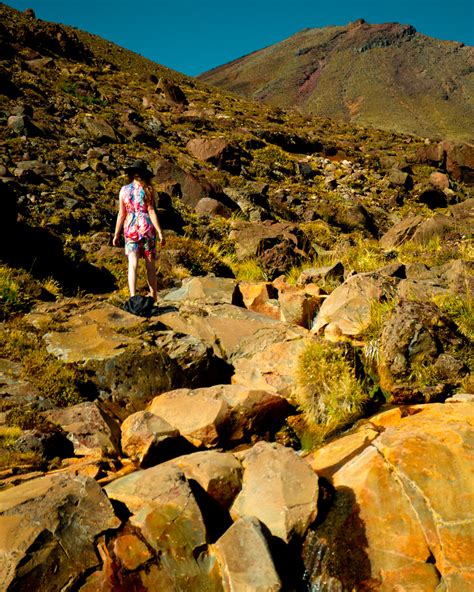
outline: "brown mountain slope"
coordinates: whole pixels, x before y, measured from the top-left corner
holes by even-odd
[[[474,48],[455,42],[442,41],[420,34],[411,26],[392,23],[372,25],[360,20],[348,25],[304,30],[283,41],[202,74],[200,79],[250,98],[262,100],[283,107],[296,107],[310,114],[435,138],[442,137],[472,142],[474,125]]]

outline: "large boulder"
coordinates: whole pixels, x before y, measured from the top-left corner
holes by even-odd
[[[118,416],[124,418],[131,413],[143,409],[148,401],[156,394],[183,386],[206,386],[213,382],[222,382],[228,374],[221,361],[215,357],[210,346],[191,336],[177,334],[171,331],[159,331],[154,329],[154,324],[107,304],[102,303],[95,305],[79,305],[70,319],[63,322],[61,330],[48,333],[44,336],[48,351],[66,363],[74,363],[83,367],[89,372],[95,383]],[[125,330],[133,330],[134,336],[127,335]]]
[[[240,173],[241,163],[241,157],[239,151],[224,138],[196,138],[189,141],[186,146],[187,150],[195,157],[199,160],[209,163],[229,172],[236,174]]]
[[[154,171],[155,175],[154,180],[163,188],[178,196],[187,205],[194,208],[201,199],[206,198],[217,198],[219,194],[219,188],[205,180],[200,179],[194,175],[186,171],[173,161],[162,159],[155,164]]]
[[[159,569],[162,573],[161,580],[175,585],[175,589],[215,590],[210,584],[209,573],[213,563],[202,553],[207,543],[207,531],[202,514],[188,482],[179,468],[168,463],[145,470],[141,470],[116,480],[104,488],[110,498],[124,504],[131,515],[129,521],[140,533],[148,545],[159,557]],[[161,589],[145,586],[146,590]]]
[[[234,519],[255,516],[268,528],[273,535],[287,542],[294,536],[303,536],[309,526],[317,516],[318,478],[303,460],[292,450],[276,443],[262,442],[256,444],[250,451],[246,452],[243,459],[244,473],[242,489],[231,508],[231,514]]]
[[[243,468],[240,462],[230,453],[208,450],[180,456],[171,462],[182,470],[188,480],[193,480],[220,506],[225,509],[229,509],[241,488]]]
[[[160,323],[177,332],[192,336],[213,347],[214,354],[231,363],[242,357],[247,357],[273,343],[303,335],[307,332],[302,328],[290,326],[264,315],[231,304],[218,304],[210,305],[196,301],[196,305],[181,305],[179,311],[165,312],[159,316]],[[169,298],[176,298],[179,292],[174,292]],[[184,294],[180,291],[180,298]]]
[[[320,309],[312,330],[315,334],[324,329],[326,337],[336,339],[342,336],[354,337],[362,334],[368,326],[371,320],[372,304],[391,292],[394,284],[399,280],[382,276],[378,278],[376,274],[358,274],[348,278],[344,283],[336,288],[325,300]]]
[[[114,456],[118,454],[119,450],[120,429],[117,423],[93,402],[85,402],[67,408],[50,410],[42,413],[43,417],[50,422],[58,426],[66,433],[68,438],[73,443],[75,455],[101,454]]]
[[[160,455],[165,453],[167,449],[174,444],[179,436],[179,430],[172,426],[163,419],[148,411],[138,411],[125,419],[121,426],[121,446],[123,453],[129,457],[140,465],[148,465],[153,464]]]
[[[446,394],[448,390],[459,383],[468,371],[463,362],[467,344],[452,321],[443,315],[437,306],[431,302],[400,301],[384,324],[380,340],[380,359],[379,366],[380,384],[397,402],[428,402],[432,399]]]
[[[264,390],[248,388],[238,384],[232,385],[217,385],[212,387],[192,389],[180,389],[163,394],[155,398],[149,406],[149,411],[178,429],[180,433],[194,445],[209,448],[226,443],[236,444],[248,440],[253,436],[276,432],[292,409],[285,399],[278,394]]]
[[[320,456],[316,470],[327,475],[335,489],[332,497],[327,498],[327,516],[321,524],[311,529],[304,544],[303,556],[307,571],[306,586],[318,589],[347,589],[414,590],[428,592],[443,590],[470,590],[474,584],[474,555],[472,542],[474,535],[474,488],[469,459],[474,420],[474,404],[461,402],[407,407],[402,414],[389,411],[370,419],[379,436],[365,434],[366,442],[354,443],[352,453],[349,446],[343,458],[327,455],[325,460]]]
[[[248,356],[235,359],[233,363],[235,371],[232,377],[232,383],[243,385],[250,389],[257,389],[264,390],[281,395],[290,401],[294,400],[296,386],[295,375],[297,363],[301,354],[312,341],[312,337],[304,336],[290,336],[248,352]]]
[[[114,514],[111,504],[99,486],[93,479],[69,474],[57,474],[42,477],[0,492],[0,586],[2,590],[22,589],[59,591],[79,580],[80,576],[99,564],[95,540],[102,533],[119,527],[120,521]]]
[[[213,550],[220,564],[225,590],[236,591],[278,592],[282,589],[280,578],[273,562],[271,553],[260,523],[255,517],[244,517],[236,521],[213,546]]]

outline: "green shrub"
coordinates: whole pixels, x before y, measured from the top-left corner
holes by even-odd
[[[6,266],[2,265],[0,267],[0,321],[6,320],[11,316],[28,310],[30,302],[30,299],[28,295],[22,287],[19,281],[17,281],[15,272]]]
[[[364,391],[362,384],[356,377],[354,367],[348,360],[342,346],[322,341],[314,341],[304,350],[298,361],[296,378],[297,382],[297,402],[307,417],[308,421],[318,425],[326,435],[347,425],[362,415],[368,396]]]

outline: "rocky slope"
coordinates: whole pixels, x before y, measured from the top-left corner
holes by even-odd
[[[306,113],[407,133],[472,142],[472,122],[474,118],[473,48],[460,43],[437,40],[418,33],[412,26],[393,23],[371,25],[361,19],[346,26],[333,26],[320,29],[306,29],[277,44],[267,47],[200,75],[199,79],[248,97],[282,107],[295,107]]]
[[[0,5],[0,117],[0,187],[4,217],[0,257],[1,338],[0,509],[2,589],[71,590],[335,590],[408,588],[426,590],[470,588],[472,578],[472,485],[466,471],[472,427],[472,151],[465,145],[382,132],[259,105],[205,86],[88,34],[48,23]],[[160,304],[151,319],[133,316],[122,309],[127,297],[124,254],[110,245],[122,168],[136,157],[145,157],[154,169],[158,211],[168,241],[159,258]]]

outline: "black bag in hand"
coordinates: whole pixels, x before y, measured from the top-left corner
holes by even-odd
[[[158,309],[155,305],[154,299],[150,296],[135,295],[135,296],[130,297],[128,301],[124,304],[124,310],[132,314],[143,317],[149,317],[157,313]]]

